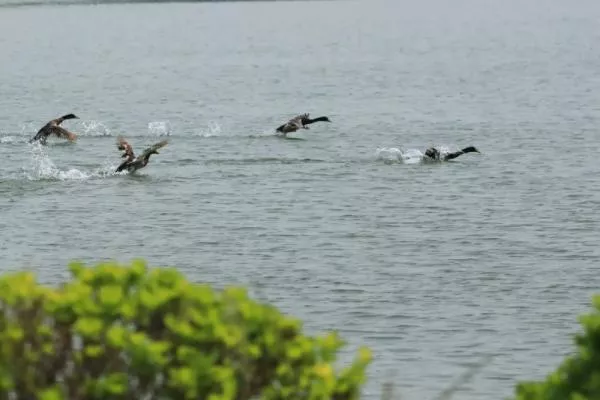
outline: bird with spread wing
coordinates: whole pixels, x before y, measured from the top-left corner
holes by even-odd
[[[144,150],[140,156],[135,156],[132,146],[122,137],[118,137],[117,142],[117,148],[124,152],[121,157],[126,158],[118,167],[115,172],[119,172],[126,170],[131,173],[143,168],[147,165],[152,154],[159,154],[158,150],[168,144],[168,140],[164,140],[153,145]]]
[[[76,119],[80,118],[73,114],[68,114],[61,117],[54,119],[50,121],[40,129],[34,137],[29,141],[30,143],[38,141],[42,144],[46,144],[48,137],[53,134],[61,138],[67,139],[72,142],[73,142],[77,139],[77,135],[60,126],[63,121],[70,119]]]
[[[327,116],[322,116],[317,118],[311,119],[308,113],[304,113],[296,116],[285,123],[276,128],[276,131],[285,135],[288,133],[295,132],[301,129],[309,129],[308,125],[317,122],[331,122]]]

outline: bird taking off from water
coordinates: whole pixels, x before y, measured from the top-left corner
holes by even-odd
[[[152,154],[159,154],[158,150],[168,144],[168,140],[164,140],[153,145],[144,150],[140,156],[135,156],[132,146],[122,137],[117,137],[117,149],[124,151],[121,157],[126,159],[118,167],[115,172],[119,172],[126,170],[131,173],[143,168],[147,165]]]
[[[76,119],[80,118],[73,114],[68,114],[61,117],[54,119],[50,121],[40,129],[34,137],[29,141],[30,143],[38,141],[42,144],[46,144],[48,136],[53,134],[58,137],[67,139],[72,142],[73,142],[77,139],[77,135],[71,132],[60,126],[60,124],[65,120],[72,119]]]
[[[297,116],[289,120],[287,123],[283,124],[276,129],[276,131],[284,134],[285,135],[288,133],[294,132],[300,129],[309,129],[308,125],[317,122],[331,122],[327,116],[322,116],[317,118],[311,119],[308,113],[306,113]]]
[[[473,152],[480,153],[478,149],[473,146],[469,146],[461,150],[443,155],[441,153],[439,150],[433,147],[427,149],[424,155],[426,161],[447,161],[459,157],[460,155]]]

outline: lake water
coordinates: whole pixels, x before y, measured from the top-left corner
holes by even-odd
[[[599,180],[600,3],[593,1],[526,0],[377,1],[196,3],[0,6],[0,263],[3,269],[32,268],[48,284],[64,279],[69,260],[94,261],[143,257],[153,266],[177,266],[191,279],[220,285],[250,285],[255,295],[304,320],[310,333],[336,329],[349,341],[344,361],[363,343],[375,351],[364,398],[377,399],[384,381],[392,380],[403,399],[432,398],[483,356],[493,357],[456,397],[462,399],[500,399],[510,395],[517,380],[542,378],[571,350],[571,335],[579,329],[575,316],[589,310],[590,296],[598,290],[600,202]],[[167,137],[171,142],[135,176],[112,174],[121,159],[115,143],[117,135],[127,136],[136,151]],[[53,138],[45,148],[26,143],[46,121],[71,111],[81,118],[63,124],[81,136],[75,145]],[[401,158],[433,145],[455,149],[474,144],[482,154],[467,154],[449,163],[424,164]],[[274,135],[273,129],[298,113],[330,116],[332,124],[320,123],[290,136],[306,140],[285,140]]]

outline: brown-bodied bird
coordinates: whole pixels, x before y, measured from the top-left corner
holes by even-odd
[[[118,149],[124,151],[122,158],[127,158],[118,167],[115,172],[119,172],[126,170],[131,173],[146,166],[147,165],[152,154],[160,154],[157,150],[167,145],[169,140],[164,140],[151,146],[144,150],[142,154],[136,157],[132,147],[123,137],[117,137],[117,145]]]
[[[65,120],[72,119],[76,119],[80,118],[73,114],[68,114],[61,117],[54,119],[50,121],[40,129],[37,133],[29,142],[39,141],[42,144],[46,144],[48,136],[53,134],[61,138],[65,138],[72,142],[77,139],[77,135],[71,132],[60,126],[60,124]]]
[[[331,122],[327,116],[322,116],[317,118],[311,119],[308,113],[306,113],[297,116],[289,120],[287,123],[283,124],[276,129],[276,131],[285,134],[289,133],[294,132],[300,129],[309,129],[308,125],[317,122]]]

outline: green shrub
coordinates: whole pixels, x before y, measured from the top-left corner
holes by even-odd
[[[24,272],[0,277],[0,398],[37,398],[42,400],[81,399],[350,399],[358,398],[371,357],[367,349],[361,349],[352,365],[338,372],[334,367],[337,352],[343,344],[335,332],[319,338],[302,335],[300,321],[284,316],[273,307],[253,302],[242,288],[232,288],[216,291],[208,286],[190,283],[175,269],[148,269],[141,260],[127,267],[109,263],[88,267],[81,264],[71,264],[72,279],[57,289],[38,285],[33,274]]]
[[[523,382],[517,385],[516,392],[518,400],[583,400],[600,399],[600,296],[596,296],[593,301],[594,311],[587,315],[580,317],[580,321],[584,328],[584,332],[575,336],[576,352],[565,359],[555,372],[551,373],[543,382]]]

